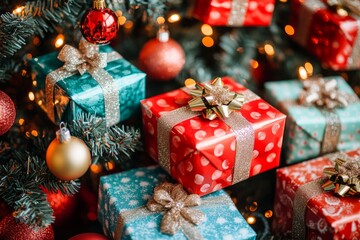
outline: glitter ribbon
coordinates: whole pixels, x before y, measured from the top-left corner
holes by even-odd
[[[331,7],[342,8],[345,12],[346,10],[344,9],[349,9],[352,13],[358,16],[360,16],[360,2],[357,0],[326,0],[326,3]]]
[[[245,119],[239,112],[235,112],[232,116],[224,120],[224,121],[234,132],[236,139],[236,153],[235,164],[233,174],[233,184],[234,184],[248,178],[250,170],[252,157],[252,153],[254,145],[254,130],[252,124]],[[199,113],[191,111],[189,107],[185,106],[169,112],[163,113],[158,120],[157,125],[158,132],[157,136],[158,142],[158,160],[160,165],[170,174],[170,137],[172,128],[179,123],[200,115]],[[258,99],[260,98],[249,90],[245,90],[242,94],[244,95],[245,101],[244,103]]]
[[[181,184],[176,184],[164,183],[154,189],[156,190],[159,187],[164,190],[156,194],[156,198],[162,203],[154,203],[155,193],[153,198],[147,203],[147,206],[126,210],[120,213],[118,220],[114,239],[121,239],[123,233],[123,229],[126,223],[131,221],[158,213],[162,213],[170,208],[173,209],[168,211],[163,217],[162,222],[164,221],[166,215],[169,214],[170,221],[179,221],[178,227],[181,227],[185,236],[191,240],[199,240],[203,239],[201,235],[193,225],[193,224],[186,219],[190,218],[200,224],[206,216],[198,210],[189,208],[190,206],[196,206],[200,205],[205,206],[218,205],[222,204],[227,205],[232,203],[228,196],[226,195],[202,199],[197,199],[198,195],[194,194],[188,195],[184,190],[180,190]],[[187,207],[183,206],[180,214],[175,213],[182,204],[187,205]],[[171,187],[174,191],[174,193],[168,191]],[[165,184],[165,191],[162,185]],[[177,204],[175,204],[174,199],[176,199]],[[175,219],[170,219],[175,215]],[[150,205],[151,210],[150,211],[148,205]],[[191,216],[189,217],[189,209]]]
[[[323,184],[322,187],[325,191],[334,191],[335,194],[341,196],[341,197],[359,195],[360,193],[360,157],[357,156],[352,158],[348,158],[338,157],[335,161],[335,167],[328,167],[323,170],[324,173],[329,180]]]
[[[324,193],[324,178],[319,178],[319,179],[306,183],[299,187],[295,192],[293,204],[293,214],[292,235],[293,240],[301,240],[306,239],[306,232],[305,217],[307,205],[310,200],[315,197]],[[331,153],[333,154],[328,154],[323,158],[327,158],[333,161],[335,159],[347,159],[345,160],[352,159],[344,153]],[[359,158],[356,158],[357,166],[359,166]],[[327,175],[327,173],[324,174]]]
[[[120,121],[120,112],[118,90],[116,83],[110,74],[104,69],[107,65],[108,62],[122,57],[117,53],[99,53],[99,47],[82,39],[79,44],[79,50],[69,45],[65,45],[59,53],[58,58],[60,61],[65,62],[63,66],[53,71],[46,76],[46,105],[47,113],[50,119],[55,123],[54,96],[54,92],[55,84],[59,81],[65,79],[78,73],[82,75],[87,71],[96,80],[102,89],[104,97],[105,117],[107,127],[113,125]]]
[[[192,111],[201,111],[204,118],[212,120],[218,117],[223,118],[228,118],[231,112],[241,109],[242,106],[245,100],[243,95],[230,91],[229,91],[228,87],[223,85],[222,79],[219,77],[209,83],[205,83],[202,85],[196,82],[195,90],[191,90],[190,94],[194,97],[188,103]]]
[[[228,19],[228,25],[231,26],[242,26],[244,23],[246,16],[247,9],[249,4],[249,0],[232,0],[231,3],[230,15]]]

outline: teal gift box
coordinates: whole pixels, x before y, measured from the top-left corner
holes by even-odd
[[[127,119],[140,111],[140,102],[145,96],[145,80],[146,74],[142,72],[123,58],[123,57],[108,45],[99,47],[83,41],[80,44],[79,50],[66,44],[60,53],[55,52],[35,58],[30,61],[32,71],[35,99],[39,106],[46,112],[48,116],[55,124],[61,121],[70,122],[76,118],[79,114],[84,113],[95,114],[98,118],[105,118],[107,126],[110,126]],[[81,51],[88,51],[83,53]]]
[[[163,212],[150,212],[146,207],[147,202],[152,196],[155,187],[164,182],[171,180],[168,174],[158,166],[153,167],[139,168],[124,172],[101,177],[100,181],[99,190],[98,219],[102,225],[104,233],[111,239],[132,239],[136,240],[153,239],[174,239],[178,240],[187,238],[182,230],[171,236],[160,232],[160,224],[164,214]],[[225,191],[221,190],[201,198],[203,204],[192,208],[202,211],[205,215],[205,219],[203,223],[195,227],[197,232],[200,233],[203,239],[256,239],[256,234],[241,215]]]
[[[331,138],[326,132],[326,128],[331,129],[334,117],[339,122],[338,129],[339,128],[337,140],[334,142],[333,151],[343,151],[360,148],[360,105],[358,97],[342,77],[336,76],[334,77],[324,77],[325,82],[336,80],[337,86],[339,91],[350,99],[348,106],[342,108],[338,107],[330,111],[314,106],[306,106],[299,104],[298,99],[303,87],[302,81],[297,80],[293,80],[273,82],[269,82],[265,84],[266,95],[269,101],[277,108],[288,116],[286,126],[284,144],[287,145],[283,147],[285,154],[286,162],[289,164],[313,158],[321,155],[327,153],[323,151],[323,143]]]

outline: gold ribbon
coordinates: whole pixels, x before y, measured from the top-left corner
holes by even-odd
[[[342,16],[348,16],[348,12],[347,10],[351,11],[354,14],[358,16],[360,16],[360,2],[357,0],[328,0],[326,1],[329,6],[335,9],[338,14]]]
[[[228,118],[231,112],[238,110],[241,108],[245,101],[244,95],[233,92],[228,89],[229,88],[223,85],[222,78],[218,77],[210,83],[205,83],[202,85],[196,82],[196,89],[189,92],[194,97],[188,103],[192,111],[201,111],[204,118],[212,120],[218,117],[221,118]]]
[[[322,187],[325,191],[334,191],[335,194],[341,196],[341,197],[358,195],[360,192],[360,157],[356,157],[348,159],[338,157],[335,161],[335,167],[328,167],[323,170],[324,173],[329,180],[323,184]]]
[[[347,97],[347,95],[338,90],[337,82],[335,78],[328,81],[326,81],[322,78],[317,78],[315,79],[310,79],[302,81],[303,85],[303,89],[299,96],[299,101],[301,105],[308,106],[314,106],[331,110],[340,107],[346,107],[349,103]]]
[[[196,194],[188,194],[183,188],[181,184],[174,184],[167,182],[165,182],[154,188],[154,196],[148,201],[146,206],[149,211],[154,212],[165,212],[165,213],[161,221],[160,231],[165,234],[174,235],[180,228],[186,233],[190,231],[194,236],[195,228],[189,229],[194,225],[198,225],[202,223],[205,219],[205,215],[200,211],[196,209],[190,208],[192,207],[201,205],[201,198]],[[194,239],[199,239],[200,234],[198,232],[195,237]],[[191,223],[192,225],[187,224]]]
[[[116,124],[120,121],[120,112],[118,90],[116,83],[110,74],[102,68],[106,68],[108,60],[114,60],[122,57],[117,53],[114,54],[110,53],[99,53],[99,46],[90,43],[83,39],[79,42],[79,49],[76,48],[69,45],[65,45],[60,52],[57,58],[64,63],[64,65],[50,73],[46,77],[46,105],[47,113],[51,120],[55,123],[54,102],[54,87],[57,82],[78,73],[82,75],[87,71],[96,80],[102,89],[104,94],[105,114],[106,125],[109,126]]]

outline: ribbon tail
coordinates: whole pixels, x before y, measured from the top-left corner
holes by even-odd
[[[181,217],[180,220],[180,226],[185,236],[190,240],[202,240],[204,239],[201,234],[194,225],[187,221]]]

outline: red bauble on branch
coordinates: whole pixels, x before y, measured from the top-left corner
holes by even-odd
[[[165,81],[169,80],[176,77],[182,69],[185,63],[185,54],[181,46],[174,40],[169,38],[169,32],[164,29],[160,29],[157,38],[148,41],[143,47],[140,52],[139,59],[139,66],[143,71],[147,73],[150,78],[154,80]]]
[[[93,6],[84,16],[81,22],[81,31],[85,39],[89,42],[95,44],[108,44],[114,37],[115,39],[118,29],[118,19],[116,15],[112,10],[105,7],[105,0],[93,0]]]
[[[14,104],[11,99],[8,95],[1,91],[0,92],[0,135],[2,135],[8,131],[10,129],[14,122],[16,114],[16,112]]]
[[[53,240],[54,238],[54,234],[53,229],[51,225],[45,228],[33,229],[28,225],[27,224],[18,222],[13,216],[12,214],[8,214],[0,223],[0,239],[13,240]]]
[[[47,199],[50,205],[53,210],[53,214],[55,218],[55,223],[53,223],[57,226],[60,226],[68,222],[69,222],[76,212],[77,203],[78,203],[76,196],[71,196],[62,194],[61,192],[53,193],[49,192],[45,190],[44,192],[46,193]]]
[[[109,239],[104,236],[96,233],[82,233],[84,234],[80,234],[70,238],[69,240],[106,240]]]

